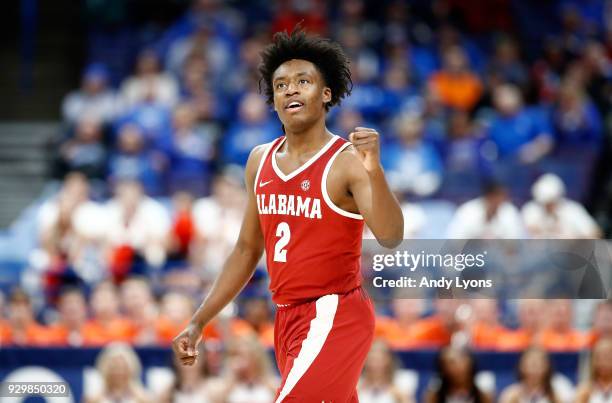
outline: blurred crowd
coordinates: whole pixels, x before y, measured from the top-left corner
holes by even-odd
[[[521,354],[516,370],[516,381],[501,390],[496,390],[479,372],[474,356],[468,349],[450,346],[442,348],[438,353],[434,378],[419,397],[409,371],[402,371],[388,346],[382,341],[375,342],[368,356],[358,387],[359,402],[380,403],[386,402],[405,403],[420,401],[429,403],[453,401],[460,402],[489,402],[498,401],[502,403],[525,402],[606,402],[609,397],[609,389],[612,373],[609,361],[612,356],[612,339],[608,338],[599,341],[593,348],[585,379],[576,386],[564,376],[555,372],[555,367],[549,355],[545,350],[535,347],[528,348]],[[175,362],[172,367],[172,374],[162,392],[154,393],[146,389],[141,382],[141,370],[137,355],[127,344],[115,343],[105,348],[99,355],[97,366],[101,380],[86,402],[106,402],[105,398],[129,398],[136,402],[238,402],[267,403],[272,401],[279,379],[271,369],[270,358],[253,339],[244,338],[228,347],[226,369],[218,370],[218,356],[213,353],[204,352],[194,366],[183,366]]]
[[[308,31],[338,40],[352,61],[353,94],[330,113],[328,125],[334,133],[345,137],[356,126],[376,127],[382,135],[382,159],[390,184],[403,204],[407,238],[422,236],[429,224],[422,206],[430,200],[446,200],[455,206],[441,233],[448,238],[575,238],[598,239],[611,227],[605,216],[591,214],[602,201],[608,171],[612,92],[612,2],[601,0],[546,2],[503,0],[492,2],[441,0],[386,1],[375,4],[362,0],[331,3],[315,0],[247,4],[242,9],[218,0],[195,0],[180,19],[151,35],[151,26],[131,34],[135,39],[124,46],[110,28],[98,23],[90,39],[91,62],[83,71],[81,86],[67,95],[61,108],[66,130],[57,148],[56,174],[60,181],[59,191],[39,208],[38,219],[39,247],[33,251],[21,285],[0,298],[0,345],[65,346],[109,346],[101,353],[97,365],[103,379],[99,397],[91,396],[91,403],[127,397],[139,402],[150,401],[149,393],[140,382],[138,358],[129,346],[169,345],[211,285],[238,234],[246,198],[242,171],[251,148],[280,136],[281,126],[258,90],[257,57],[275,30],[290,30],[299,22]],[[487,402],[500,393],[503,402],[607,401],[612,389],[612,305],[611,301],[529,300],[516,301],[399,299],[378,307],[377,336],[360,383],[360,402],[410,402],[417,399],[392,351],[400,349],[440,349],[437,381],[431,384],[424,399],[429,402]],[[266,350],[273,346],[273,307],[267,294],[266,270],[262,263],[240,297],[204,330],[206,348],[197,367],[174,366],[175,380],[164,398],[170,402],[271,402],[278,379]],[[523,351],[516,384],[502,392],[478,385],[472,350]],[[590,377],[580,385],[558,381],[547,352],[590,350],[592,354]],[[103,43],[126,47],[126,58],[111,57]]]
[[[423,300],[417,299],[396,299],[391,302],[391,314],[377,318],[375,341],[368,357],[359,387],[360,402],[415,402],[417,390],[413,371],[405,370],[395,355],[397,351],[421,349],[438,351],[437,372],[424,393],[423,401],[442,402],[453,397],[485,402],[500,394],[502,402],[520,402],[527,398],[564,402],[596,402],[592,396],[607,397],[612,382],[612,300],[592,301],[591,318],[579,318],[581,305],[568,300],[516,300],[503,302],[487,299],[460,300],[454,299]],[[109,281],[98,283],[88,296],[80,288],[63,288],[58,297],[57,310],[48,325],[38,321],[32,297],[17,287],[0,304],[0,312],[8,314],[0,320],[0,344],[9,346],[80,347],[104,347],[96,363],[101,379],[89,393],[94,402],[131,398],[139,402],[162,401],[142,386],[138,359],[132,347],[169,346],[172,339],[188,322],[196,300],[188,292],[203,291],[190,279],[177,280],[157,294],[148,278],[131,276],[118,286]],[[228,307],[204,329],[199,362],[193,367],[186,367],[174,362],[171,374],[166,380],[163,401],[173,402],[195,401],[226,402],[271,402],[279,381],[270,352],[273,345],[273,308],[266,296],[248,288],[234,306]],[[517,372],[517,383],[504,390],[495,390],[495,384],[479,373],[472,351],[522,352]],[[556,372],[548,353],[577,352],[591,350],[590,371],[585,372],[583,384],[575,385],[565,376]],[[160,385],[155,385],[156,393],[160,393]]]

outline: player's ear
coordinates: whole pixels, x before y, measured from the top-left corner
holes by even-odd
[[[323,90],[323,103],[327,104],[327,103],[331,102],[332,93],[330,88],[328,87],[324,87]]]

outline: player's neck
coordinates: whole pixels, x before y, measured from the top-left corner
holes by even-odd
[[[289,130],[285,130],[286,142],[285,150],[290,154],[298,155],[320,149],[323,145],[327,143],[333,134],[328,131],[325,125],[325,120],[317,123],[305,130],[298,132],[293,132]]]

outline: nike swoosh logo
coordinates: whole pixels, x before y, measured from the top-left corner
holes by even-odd
[[[270,180],[266,182],[264,182],[260,181],[259,186],[259,187],[263,187],[272,182],[274,180]]]

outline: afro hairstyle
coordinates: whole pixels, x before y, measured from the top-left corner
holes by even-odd
[[[293,59],[300,59],[308,61],[314,64],[323,77],[325,85],[331,89],[331,100],[325,106],[327,111],[331,106],[339,105],[342,99],[351,93],[352,85],[349,66],[349,60],[338,43],[318,36],[307,35],[302,29],[298,28],[289,34],[285,31],[274,34],[272,43],[263,50],[261,55],[262,61],[259,67],[260,78],[259,83],[260,93],[263,85],[263,92],[269,104],[273,104],[273,98],[274,92],[272,84],[272,77],[277,68],[284,63]]]

